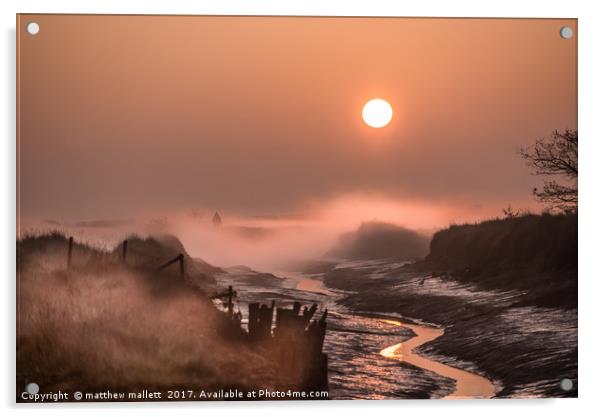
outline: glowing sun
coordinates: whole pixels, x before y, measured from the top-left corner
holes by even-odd
[[[368,101],[364,106],[362,112],[362,116],[365,123],[372,128],[381,128],[387,126],[391,121],[393,114],[393,110],[390,104],[386,101],[380,98],[376,98]]]

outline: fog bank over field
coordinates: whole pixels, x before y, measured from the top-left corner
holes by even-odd
[[[336,245],[342,235],[357,230],[363,223],[374,222],[386,223],[429,235],[451,223],[476,219],[495,215],[498,211],[488,210],[479,205],[467,203],[454,208],[425,202],[403,202],[372,194],[352,194],[326,201],[311,201],[293,213],[259,213],[219,211],[222,221],[221,225],[215,226],[212,221],[216,208],[191,208],[186,210],[167,212],[145,212],[130,218],[115,218],[95,219],[84,216],[74,219],[22,219],[18,232],[53,230],[60,230],[94,246],[109,248],[115,246],[128,235],[135,233],[141,236],[168,234],[177,236],[191,256],[201,258],[212,264],[222,266],[245,265],[262,270],[274,269],[298,260],[322,257]]]
[[[343,234],[334,248],[328,254],[338,258],[353,260],[382,259],[388,259],[405,261],[420,259],[428,254],[430,237],[402,227],[387,223],[377,222],[368,222],[361,225],[357,231]]]

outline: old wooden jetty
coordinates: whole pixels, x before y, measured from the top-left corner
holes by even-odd
[[[248,305],[248,322],[246,336],[250,343],[254,344],[274,366],[277,372],[277,383],[279,389],[293,389],[301,391],[319,390],[323,391],[328,390],[328,355],[322,352],[326,333],[328,310],[324,310],[319,318],[314,318],[318,308],[317,304],[302,307],[301,303],[295,301],[291,308],[277,307],[273,300],[270,304],[252,303]],[[242,315],[234,312],[232,299],[237,294],[230,285],[227,290],[212,297],[223,299],[226,309],[225,313],[236,325],[240,326]]]

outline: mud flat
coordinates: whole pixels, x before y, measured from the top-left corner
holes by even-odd
[[[380,353],[384,347],[411,339],[416,335],[408,327],[396,326],[386,323],[379,317],[355,312],[336,302],[345,294],[338,291],[331,291],[323,286],[321,275],[317,270],[316,275],[285,272],[274,272],[275,275],[237,268],[226,268],[225,274],[218,274],[217,279],[220,285],[233,285],[237,290],[244,323],[250,303],[268,299],[273,300],[280,306],[291,306],[295,301],[316,302],[320,305],[320,310],[328,308],[328,328],[324,342],[324,352],[328,354],[328,379],[330,399],[394,399],[441,398],[454,392],[454,381],[431,371],[409,363],[384,357]]]
[[[577,309],[531,305],[528,292],[511,290],[481,290],[469,284],[410,270],[398,264],[371,261],[340,266],[324,274],[324,282],[331,289],[347,292],[339,302],[353,311],[378,313],[423,320],[445,329],[444,334],[416,348],[417,353],[432,360],[485,377],[493,382],[496,387],[495,397],[576,397],[578,392],[577,373]],[[569,377],[575,385],[568,393],[559,388],[559,380]]]

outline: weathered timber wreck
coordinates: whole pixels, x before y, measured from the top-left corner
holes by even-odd
[[[320,317],[313,319],[319,307],[315,303],[311,307],[303,306],[298,302],[294,302],[292,308],[277,308],[274,301],[270,305],[251,302],[248,306],[248,322],[247,329],[244,333],[244,338],[253,345],[272,363],[276,370],[278,376],[276,388],[284,390],[311,391],[328,391],[328,355],[322,352],[326,330],[327,308]],[[237,333],[239,329],[243,329],[241,312],[234,312],[233,305],[233,299],[236,293],[231,286],[226,291],[211,298],[224,299],[225,312],[234,326],[233,331]]]

